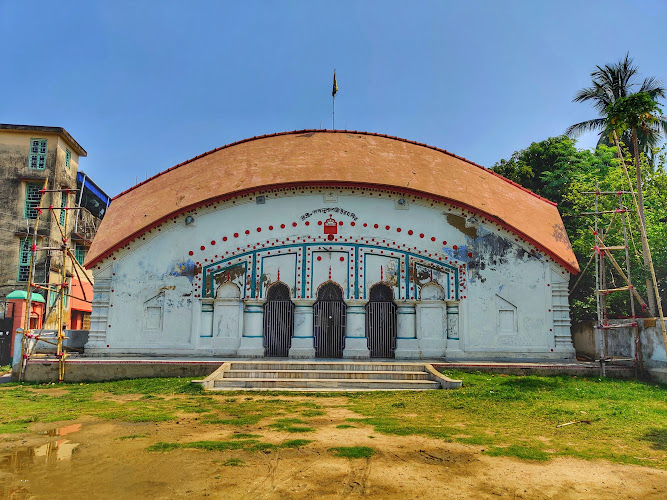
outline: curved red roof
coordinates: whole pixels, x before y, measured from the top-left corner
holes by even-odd
[[[250,138],[212,150],[169,169],[131,188],[115,197],[97,233],[87,257],[86,267],[90,267],[144,232],[173,216],[204,204],[263,189],[289,186],[322,185],[347,187],[360,186],[386,188],[447,202],[479,213],[501,224],[544,251],[574,274],[579,271],[578,265],[555,204],[481,166],[443,150],[423,144],[384,135],[353,131],[303,130]]]

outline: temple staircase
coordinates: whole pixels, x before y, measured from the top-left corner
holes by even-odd
[[[229,390],[319,391],[358,391],[451,389],[460,387],[462,382],[445,377],[429,364],[421,363],[324,361],[234,361],[226,362],[204,380],[193,381],[208,390],[218,391]]]

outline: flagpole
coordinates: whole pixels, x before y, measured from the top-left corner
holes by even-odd
[[[338,88],[336,78],[336,70],[334,69],[333,85],[332,92],[332,129],[335,130],[335,96],[338,90]]]

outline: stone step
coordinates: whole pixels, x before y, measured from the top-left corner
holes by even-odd
[[[240,370],[233,368],[224,373],[224,379],[240,378],[243,379],[258,378],[269,379],[295,379],[299,378],[310,379],[377,379],[400,380],[431,380],[430,374],[425,371],[407,371],[377,370],[353,370],[349,371],[341,370],[293,370],[283,369],[269,370],[265,369],[249,370]]]
[[[280,360],[260,361],[229,361],[222,364],[218,369],[203,380],[193,381],[200,384],[208,390],[259,390],[314,391],[364,391],[453,389],[461,386],[461,381],[449,379],[443,376],[428,363],[406,363],[331,361],[327,360],[319,362]]]
[[[405,380],[361,379],[298,379],[286,378],[282,379],[260,378],[226,378],[216,380],[211,390],[262,389],[271,390],[294,389],[326,389],[334,391],[339,390],[423,390],[440,389],[440,383],[428,380]]]
[[[424,363],[358,362],[332,361],[318,362],[262,361],[230,361],[229,363],[232,370],[303,370],[370,371],[423,371]]]

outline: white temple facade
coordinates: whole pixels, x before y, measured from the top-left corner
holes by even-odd
[[[575,356],[570,334],[568,282],[571,273],[578,270],[555,207],[535,195],[456,156],[454,166],[431,161],[431,169],[409,163],[409,157],[420,154],[448,156],[448,152],[374,135],[366,150],[358,143],[369,136],[319,131],[299,142],[297,133],[255,139],[217,150],[170,170],[120,195],[111,205],[86,263],[95,276],[94,303],[86,355],[105,356],[144,354],[240,357],[450,359],[566,359]],[[395,157],[391,147],[413,148],[401,168],[421,177],[428,190],[392,179]],[[467,168],[481,178],[478,184],[464,186],[455,169]],[[499,194],[498,208],[484,204],[465,192],[481,191],[483,200],[496,190]],[[343,153],[340,178],[326,178],[321,171],[332,172]],[[194,185],[182,189],[190,167]],[[320,165],[320,154],[330,159],[331,165]],[[437,171],[444,167],[454,169],[453,176]],[[452,182],[454,196],[442,196]],[[260,146],[263,141],[279,141],[268,148]],[[213,187],[206,177],[221,176]],[[312,136],[321,136],[322,143],[311,144]],[[304,178],[295,183],[293,169]],[[547,246],[553,239],[556,250]]]

